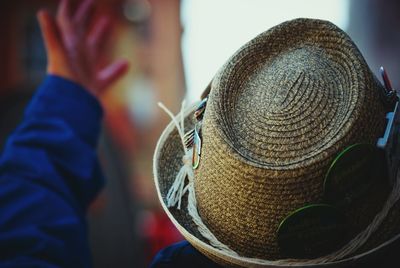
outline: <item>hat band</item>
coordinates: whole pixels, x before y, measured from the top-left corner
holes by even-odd
[[[168,192],[166,199],[167,207],[173,207],[177,205],[177,209],[181,209],[181,201],[184,195],[188,192],[188,212],[201,235],[208,240],[211,245],[223,253],[227,255],[238,257],[245,261],[272,265],[287,265],[294,264],[298,265],[321,264],[327,263],[339,260],[353,253],[361,247],[378,228],[386,217],[393,206],[400,198],[400,173],[398,172],[391,192],[387,199],[383,208],[375,217],[365,230],[360,233],[347,244],[337,251],[325,256],[313,259],[284,259],[272,261],[256,258],[243,257],[223,243],[219,241],[202,220],[197,209],[197,201],[195,196],[194,183],[194,175],[192,163],[192,149],[188,149],[185,145],[184,120],[185,102],[183,100],[180,113],[175,117],[172,112],[161,103],[159,105],[171,118],[173,123],[177,129],[182,142],[184,152],[183,159],[183,164]],[[189,181],[185,187],[186,177]]]

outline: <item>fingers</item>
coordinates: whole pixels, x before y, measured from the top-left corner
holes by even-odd
[[[57,13],[57,17],[58,19],[69,20],[70,18],[70,5],[69,0],[61,0],[60,4],[59,5]]]
[[[85,0],[79,7],[76,12],[74,17],[73,20],[75,24],[81,27],[85,27],[87,24],[90,18],[90,14],[93,8],[94,0]]]
[[[100,53],[102,48],[106,42],[104,42],[104,39],[109,31],[111,25],[110,23],[110,19],[107,17],[102,17],[95,25],[89,35],[88,38],[87,42],[90,53],[92,58],[97,58],[98,54]]]
[[[40,10],[37,14],[37,16],[43,37],[47,53],[48,61],[49,65],[52,65],[60,56],[64,54],[64,50],[59,34],[56,22],[49,12],[45,10]]]
[[[94,0],[84,0],[73,17],[71,14],[71,0],[61,0],[57,13],[56,18],[52,17],[48,12],[43,10],[38,13],[38,17],[46,46],[48,58],[48,73],[58,75],[72,80],[85,86],[87,90],[97,95],[125,74],[128,68],[128,63],[124,60],[116,61],[100,71],[96,67],[101,64],[101,57],[105,39],[110,27],[110,20],[105,17],[101,18],[93,27],[88,34],[87,29],[88,21],[93,8]]]
[[[61,34],[64,44],[67,49],[74,49],[76,45],[77,40],[75,39],[76,35],[73,26],[71,22],[70,13],[70,1],[68,0],[61,0],[61,2],[58,9],[56,18]]]
[[[125,60],[118,60],[112,64],[109,65],[102,70],[98,73],[98,79],[101,85],[99,89],[101,91],[108,87],[113,83],[124,75],[128,69],[129,65],[127,61]]]
[[[42,33],[47,53],[47,71],[49,74],[53,74],[61,76],[69,79],[72,77],[67,62],[65,51],[55,19],[51,16],[49,12],[45,10],[40,10],[37,15]]]

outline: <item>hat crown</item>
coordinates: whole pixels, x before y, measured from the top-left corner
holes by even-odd
[[[246,160],[257,166],[275,167],[279,169],[286,169],[301,162],[311,159],[325,148],[330,146],[343,137],[356,118],[353,113],[354,110],[358,113],[362,110],[353,108],[357,106],[362,107],[366,93],[358,89],[364,84],[342,70],[347,66],[339,66],[326,51],[311,44],[303,43],[274,54],[270,53],[265,57],[234,57],[215,80],[211,97],[209,98],[211,118],[215,118],[215,124],[226,142]],[[261,44],[261,48],[269,49],[267,44]],[[251,69],[247,67],[249,61],[253,67]]]
[[[201,217],[217,238],[245,256],[271,259],[280,257],[276,234],[279,224],[289,213],[305,205],[321,202],[323,195],[323,183],[325,174],[335,156],[347,146],[362,142],[374,144],[383,133],[385,121],[385,109],[379,99],[379,87],[355,45],[343,32],[331,23],[308,20],[298,20],[282,24],[262,34],[241,48],[221,69],[213,81],[202,125],[202,154],[199,168],[195,172],[195,186],[197,203]],[[355,228],[361,229],[377,211],[370,210]]]
[[[295,104],[293,99],[299,92],[307,90],[314,90],[317,88],[311,88],[302,84],[306,75],[309,80],[317,80],[319,75],[318,71],[322,69],[325,62],[325,57],[319,57],[323,52],[320,50],[316,51],[308,47],[304,47],[279,55],[272,63],[262,67],[266,71],[257,73],[249,79],[249,86],[256,90],[263,90],[262,99],[255,99],[256,103],[259,102],[263,106],[254,109],[262,108],[261,113],[265,116],[279,117],[281,115],[287,115],[292,109],[290,106]],[[254,81],[259,81],[261,84],[255,84]],[[312,60],[307,65],[307,59]]]

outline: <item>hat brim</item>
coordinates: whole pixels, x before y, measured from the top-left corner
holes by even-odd
[[[344,259],[332,262],[321,264],[312,264],[306,263],[301,260],[289,264],[285,263],[280,264],[279,261],[271,261],[232,255],[218,249],[209,244],[207,240],[198,232],[196,225],[193,221],[187,210],[187,195],[182,198],[181,210],[174,207],[168,207],[166,201],[166,196],[178,173],[182,165],[182,157],[184,153],[180,136],[173,122],[171,122],[162,133],[155,150],[153,165],[154,178],[158,197],[165,212],[181,234],[197,249],[212,260],[222,265],[232,267],[344,267],[365,264],[372,259],[376,258],[386,249],[392,246],[396,240],[400,237],[400,233],[391,236],[391,238],[365,251]],[[198,103],[191,106],[183,112],[185,132],[193,128],[194,124],[193,115]],[[398,200],[392,209],[393,212],[399,204]],[[178,114],[176,118],[179,121],[183,118]]]

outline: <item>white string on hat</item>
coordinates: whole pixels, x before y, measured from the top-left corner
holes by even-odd
[[[183,161],[183,165],[179,171],[174,182],[169,190],[166,198],[167,202],[167,207],[172,207],[178,204],[177,208],[181,209],[181,200],[188,190],[188,211],[193,220],[198,227],[199,232],[207,239],[208,239],[213,246],[235,256],[239,255],[227,246],[218,240],[202,221],[197,209],[197,201],[195,197],[194,184],[194,174],[192,164],[192,149],[187,149],[184,140],[184,118],[185,102],[183,101],[182,103],[180,115],[180,125],[177,120],[173,115],[172,112],[161,103],[158,104],[171,118],[178,130],[185,153],[182,159]],[[186,176],[188,179],[188,185],[184,187]]]
[[[190,179],[194,177],[191,161],[192,150],[187,149],[185,145],[184,138],[184,119],[183,112],[181,112],[180,120],[180,124],[169,109],[165,107],[165,105],[161,103],[158,103],[159,107],[163,109],[171,118],[177,129],[183,146],[184,154],[182,158],[183,165],[178,173],[174,182],[168,192],[166,198],[168,207],[172,207],[178,204],[178,209],[182,208],[181,207],[181,202],[182,198],[188,190],[189,186],[184,187],[186,177]],[[185,111],[185,101],[182,101],[181,111]]]
[[[177,209],[181,209],[181,201],[184,195],[188,192],[188,212],[197,226],[200,233],[203,237],[207,239],[212,246],[226,254],[231,256],[238,257],[242,260],[260,264],[279,265],[295,266],[313,264],[322,264],[340,260],[356,252],[369,238],[378,228],[386,217],[390,210],[400,197],[400,173],[397,172],[396,180],[392,190],[381,211],[375,217],[365,230],[360,233],[347,244],[337,251],[325,256],[309,260],[301,259],[284,259],[272,261],[255,258],[250,258],[241,256],[236,252],[218,240],[203,222],[197,210],[197,201],[195,196],[194,183],[194,174],[192,164],[192,149],[185,148],[184,135],[184,119],[185,103],[183,100],[180,113],[175,117],[172,112],[161,103],[158,104],[169,116],[177,129],[183,145],[184,153],[182,160],[183,164],[176,177],[174,182],[168,192],[166,199],[167,207],[173,207],[177,205]],[[185,186],[186,177],[189,183]]]

